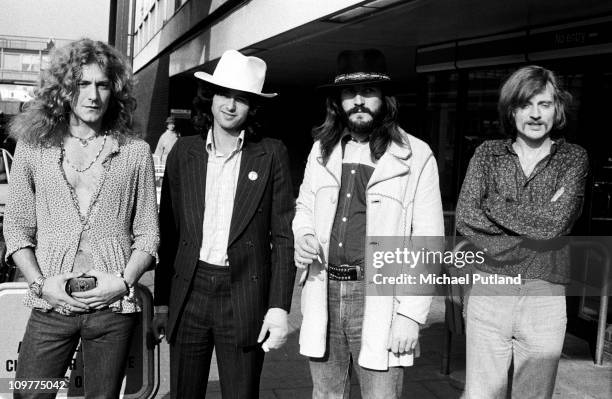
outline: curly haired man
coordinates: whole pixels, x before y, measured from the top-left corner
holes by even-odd
[[[63,377],[80,339],[84,362],[85,397],[118,398],[130,340],[140,306],[134,294],[134,285],[154,258],[159,240],[153,164],[149,146],[132,131],[132,118],[135,102],[132,92],[133,78],[129,66],[117,50],[101,42],[83,39],[54,51],[34,100],[11,124],[11,135],[18,140],[4,225],[8,257],[17,265],[30,285],[24,304],[33,308],[19,354],[16,379],[50,379]],[[14,393],[16,398],[55,397],[55,393],[24,391]]]

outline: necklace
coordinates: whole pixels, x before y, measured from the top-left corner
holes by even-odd
[[[86,167],[82,168],[78,168],[71,163],[65,156],[65,149],[62,143],[62,152],[66,161],[67,164],[74,170],[79,173],[85,172],[86,171],[91,168],[94,163],[96,162],[105,146],[107,136],[105,133],[104,138],[102,144],[99,150],[96,155]]]
[[[82,138],[75,135],[70,132],[69,131],[70,136],[76,139],[80,142],[81,147],[83,147],[83,148],[88,146],[90,141],[94,140],[97,136],[96,134],[86,138]]]

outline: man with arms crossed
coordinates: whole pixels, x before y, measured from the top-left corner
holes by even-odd
[[[158,226],[153,164],[149,146],[132,131],[131,124],[135,101],[132,92],[133,77],[127,63],[118,51],[101,42],[83,39],[55,51],[52,55],[36,97],[11,125],[11,133],[18,141],[11,177],[10,192],[5,215],[4,230],[7,246],[7,258],[12,258],[30,285],[24,304],[33,308],[19,354],[16,378],[25,380],[63,378],[80,339],[84,363],[84,388],[86,397],[117,398],[119,394],[131,336],[140,309],[133,287],[153,259],[158,246]],[[55,393],[47,394],[23,391],[15,393],[15,397],[55,397]],[[83,292],[66,293],[67,284],[75,291],[91,288]]]
[[[546,240],[568,234],[581,211],[588,162],[585,150],[556,136],[566,121],[565,111],[570,99],[569,94],[562,90],[554,74],[549,70],[536,66],[526,66],[512,74],[501,88],[498,110],[503,130],[511,139],[487,141],[477,148],[468,169],[457,205],[457,230],[477,244],[485,240],[508,241],[520,236],[522,240]],[[466,398],[507,398],[509,366],[513,360],[512,384],[512,398],[552,398],[558,364],[564,339],[566,323],[565,292],[563,284],[568,282],[565,273],[554,273],[564,259],[543,253],[517,257],[515,262],[506,262],[502,268],[494,266],[495,261],[486,261],[477,267],[480,274],[522,275],[521,286],[475,284],[472,288],[467,307],[467,353]]]
[[[322,87],[327,91],[327,115],[324,123],[313,130],[315,142],[308,159],[293,224],[296,251],[295,258],[296,266],[306,268],[302,296],[303,321],[300,334],[300,353],[310,357],[310,365],[314,388],[312,398],[343,398],[349,396],[351,363],[358,376],[363,399],[401,397],[404,366],[411,366],[419,333],[419,325],[425,322],[431,301],[431,296],[375,296],[365,294],[365,257],[367,236],[444,236],[443,217],[436,161],[427,144],[403,131],[397,123],[398,104],[390,92],[390,80],[382,53],[374,49],[358,51],[343,51],[338,58],[338,73],[333,84]]]
[[[156,317],[153,324],[159,337],[164,330],[170,343],[171,373],[171,396],[178,398],[205,398],[212,351],[216,353],[223,398],[257,398],[265,350],[279,348],[285,341],[288,330],[287,317],[291,302],[295,270],[292,264],[293,238],[290,225],[293,214],[293,201],[287,150],[280,141],[257,136],[253,119],[258,101],[277,95],[262,93],[266,69],[264,61],[255,57],[247,57],[234,50],[228,50],[222,55],[213,75],[198,71],[194,76],[203,80],[212,97],[210,122],[201,135],[180,138],[168,156],[162,190],[160,210],[161,232],[160,261],[156,270],[155,289]]]

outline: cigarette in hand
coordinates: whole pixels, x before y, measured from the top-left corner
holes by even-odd
[[[319,251],[317,251],[317,259],[319,263],[323,264],[323,262],[320,255]],[[320,239],[319,241],[318,235],[316,238],[319,245],[319,249],[322,250],[323,248],[323,244],[322,246]]]

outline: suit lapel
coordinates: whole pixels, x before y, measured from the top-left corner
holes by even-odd
[[[228,242],[228,249],[247,226],[257,208],[260,204],[260,200],[268,181],[270,168],[271,154],[266,153],[265,149],[258,143],[252,142],[245,140],[241,156],[240,167],[235,196],[229,235]]]
[[[201,242],[205,204],[206,182],[208,155],[205,146],[205,141],[202,139],[198,144],[190,148],[188,152],[187,167],[188,171],[187,175],[192,177],[185,188],[187,194],[186,199],[186,215],[194,215],[187,221],[191,227],[190,229],[196,238],[197,242]]]

